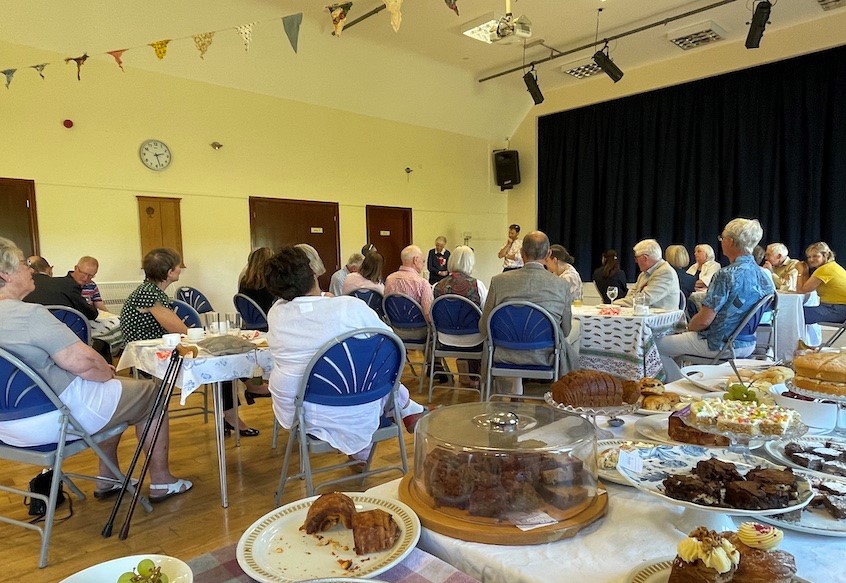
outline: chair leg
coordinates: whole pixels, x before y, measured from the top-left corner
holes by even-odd
[[[274,415],[274,422],[272,438],[272,449],[277,449],[279,429],[280,427],[278,420],[276,420]]]
[[[275,497],[275,503],[277,507],[279,506],[287,483],[289,466],[294,442],[297,440],[297,433],[296,426],[292,426],[291,428],[283,462],[280,478]]]
[[[300,425],[299,433],[300,449],[300,461],[302,470],[306,483],[306,496],[309,497],[314,495],[314,485],[310,462],[310,453],[308,441],[308,437],[303,426]]]
[[[432,399],[434,380],[435,356],[435,350],[430,351],[429,369],[428,380],[429,380],[428,395],[428,403],[432,403]]]

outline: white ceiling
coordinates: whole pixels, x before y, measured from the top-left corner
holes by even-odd
[[[441,0],[406,0],[402,7],[403,22],[397,34],[391,29],[387,9],[344,31],[340,38],[333,37],[331,20],[323,2],[315,0],[232,0],[212,2],[205,0],[110,0],[71,2],[48,0],[9,0],[3,2],[0,41],[73,57],[85,52],[102,62],[112,62],[106,51],[135,47],[124,55],[124,65],[205,82],[500,141],[510,135],[532,106],[519,71],[481,84],[479,78],[552,55],[550,48],[503,43],[488,45],[461,35],[462,25],[492,11],[504,12],[505,0],[458,0],[459,17]],[[513,14],[526,16],[534,23],[529,45],[541,39],[546,46],[564,52],[593,42],[600,7],[599,39],[618,34],[716,3],[718,0],[514,0]],[[671,33],[710,20],[726,32],[728,41],[743,41],[752,12],[752,0],[736,0],[729,4],[611,42],[611,57],[624,71],[683,54],[667,40]],[[841,11],[825,12],[816,0],[781,0],[774,5],[768,32]],[[593,47],[538,66],[539,84],[544,91],[585,83],[561,73],[562,66],[588,63]],[[282,29],[281,16],[303,12],[298,54],[293,53]],[[191,35],[219,30],[204,60],[199,59]],[[348,22],[383,4],[378,0],[354,0]],[[249,52],[245,52],[235,26],[256,22]],[[172,37],[166,59],[158,61],[146,43]],[[40,61],[7,63],[0,52],[0,69],[29,66]],[[13,83],[35,82],[22,72]],[[44,73],[68,75],[68,69],[53,68]]]

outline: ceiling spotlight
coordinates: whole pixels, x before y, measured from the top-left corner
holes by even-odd
[[[544,100],[544,97],[537,83],[537,75],[533,64],[531,68],[523,77],[527,89],[533,100],[535,105],[541,104]]]
[[[604,47],[593,55],[593,61],[611,78],[614,83],[618,82],[624,75],[624,72],[615,64],[613,62],[608,55],[608,44],[606,40]]]
[[[756,5],[745,44],[747,49],[759,48],[761,40],[770,16],[772,5],[770,1],[766,0],[762,0]]]
[[[222,148],[223,146],[224,145],[216,141],[215,141],[210,144],[210,145],[214,150],[218,150]]]

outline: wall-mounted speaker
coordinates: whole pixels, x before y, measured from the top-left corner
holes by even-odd
[[[501,187],[501,191],[512,189],[514,185],[519,184],[520,182],[519,160],[518,151],[514,150],[493,151],[494,161],[495,177],[497,185]]]

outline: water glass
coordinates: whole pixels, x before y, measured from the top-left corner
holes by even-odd
[[[220,334],[220,324],[221,318],[219,313],[215,312],[205,312],[207,313],[201,314],[202,322],[204,328],[209,336]]]
[[[226,313],[226,321],[229,334],[234,335],[239,335],[243,324],[242,320],[242,316],[238,313]]]
[[[612,303],[617,298],[618,294],[618,288],[615,286],[608,286],[606,293],[607,296]]]

